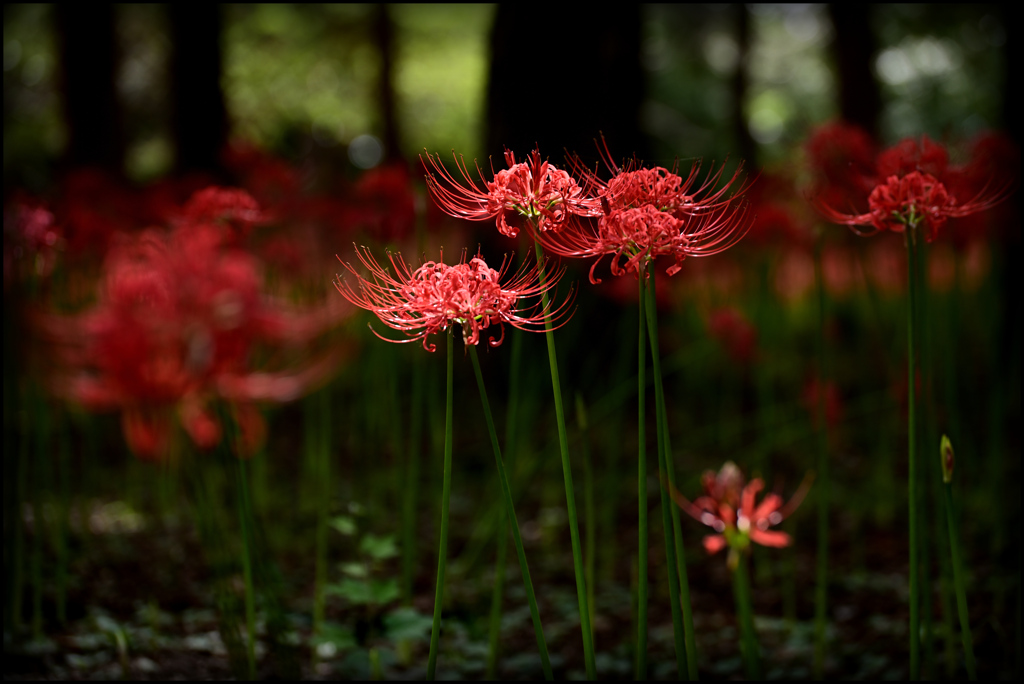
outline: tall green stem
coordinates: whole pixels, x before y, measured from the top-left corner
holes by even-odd
[[[592,630],[595,616],[595,574],[596,552],[596,520],[594,494],[594,479],[588,437],[588,431],[586,409],[582,398],[578,392],[575,397],[576,402],[577,419],[580,430],[580,447],[584,469],[584,497],[586,542],[584,548],[585,575],[587,583],[587,594]]]
[[[638,278],[639,286],[638,402],[638,538],[638,581],[637,636],[635,678],[639,682],[647,679],[646,645],[647,639],[648,565],[648,514],[646,460],[645,407],[646,381],[646,324],[645,309],[646,269],[641,265]]]
[[[327,557],[328,523],[331,493],[330,454],[330,394],[328,388],[323,388],[312,407],[317,417],[313,431],[317,437],[305,448],[316,450],[311,459],[315,465],[317,484],[317,507],[318,511],[316,532],[315,581],[313,620],[313,635],[318,636],[322,627],[325,611],[325,589],[327,573]]]
[[[746,565],[747,559],[744,552],[738,552],[737,562],[733,574],[734,593],[737,611],[740,623],[742,654],[748,679],[757,680],[762,679],[756,634],[753,619],[749,582]]]
[[[581,547],[579,536],[576,507],[564,414],[555,343],[550,317],[545,317],[545,331],[552,384],[566,497],[575,575],[583,642],[586,672],[588,679],[593,680],[596,676],[593,641]],[[539,282],[542,287],[546,281],[543,250],[539,243],[535,243],[535,251],[539,275]],[[548,295],[542,288],[542,305],[544,310],[548,309]]]
[[[497,520],[497,531],[495,536],[497,544],[489,630],[489,643],[486,676],[488,680],[496,679],[505,578],[507,561],[508,525],[508,517],[499,512]],[[509,393],[506,420],[506,432],[505,441],[507,457],[514,458],[518,448],[518,425],[520,374],[523,335],[514,335],[511,342],[509,382]]]
[[[827,379],[825,333],[826,312],[825,291],[822,264],[822,246],[820,236],[815,249],[815,276],[818,304],[819,323],[817,340],[818,356],[817,431],[817,470],[818,484],[816,496],[818,515],[818,533],[815,597],[815,633],[814,674],[817,679],[823,679],[826,653],[827,580],[829,548],[829,525],[828,521],[829,491],[829,474],[827,428],[825,405]]]
[[[917,242],[916,225],[912,221],[905,231],[908,262],[908,289],[909,293],[908,314],[908,500],[909,526],[909,577],[910,603],[909,607],[910,657],[910,680],[917,680],[920,676],[920,645],[919,622],[920,599],[919,592],[917,497],[916,428],[917,314],[918,262],[916,258]]]
[[[245,585],[245,601],[247,636],[246,649],[249,680],[254,679],[256,674],[255,663],[255,641],[256,637],[255,620],[255,601],[253,580],[251,550],[252,544],[252,515],[249,502],[248,481],[246,470],[246,460],[242,457],[237,455],[238,489],[238,502],[242,541],[242,558],[243,574]]]
[[[671,503],[666,486],[660,486],[660,494],[668,573],[670,604],[675,644],[678,677],[689,679],[686,649],[684,642],[684,632],[680,607],[678,563],[671,512],[674,507]],[[657,423],[659,473],[668,473],[668,465],[671,455],[667,447],[668,426],[663,384],[660,366],[660,356],[655,297],[655,269],[650,269],[650,282],[646,288],[642,287],[641,308],[646,310],[646,317],[650,340],[655,386]]]
[[[424,358],[415,358],[412,370],[412,397],[409,446],[405,485],[402,500],[403,531],[402,550],[402,590],[404,600],[411,605],[413,580],[415,571],[417,497],[419,486],[419,474],[422,433],[424,395]]]
[[[448,534],[450,492],[452,465],[453,401],[453,332],[449,328],[447,336],[446,405],[442,501],[441,527],[439,544],[437,578],[429,655],[428,660],[427,679],[434,681],[442,610]]]
[[[512,496],[497,437],[475,345],[469,347],[471,357],[494,454],[509,524],[518,557],[542,663],[545,679],[549,681],[553,679],[547,648],[540,619],[528,566],[514,509]]]
[[[944,485],[946,515],[947,519],[957,605],[966,667],[971,681],[977,680],[977,675],[966,595],[962,563],[959,546],[959,537],[955,517],[953,496],[951,483],[947,481]]]

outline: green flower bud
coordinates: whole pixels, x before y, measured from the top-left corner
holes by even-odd
[[[940,450],[940,454],[942,465],[943,479],[944,483],[951,483],[954,465],[954,452],[949,438],[944,434],[941,439]]]

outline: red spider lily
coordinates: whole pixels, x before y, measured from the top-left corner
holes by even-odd
[[[707,212],[695,213],[682,219],[649,205],[612,211],[598,219],[596,225],[570,220],[557,232],[551,231],[539,235],[538,239],[545,249],[558,256],[583,258],[598,257],[590,269],[590,281],[595,284],[602,282],[595,275],[595,269],[603,257],[611,256],[611,271],[616,277],[630,271],[637,272],[641,264],[645,265],[659,256],[669,256],[676,262],[665,271],[670,276],[681,270],[681,262],[687,257],[709,256],[724,251],[740,240],[746,232],[745,207],[735,207],[724,204]]]
[[[906,139],[879,154],[874,166],[874,183],[867,196],[867,212],[845,213],[835,208],[835,198],[822,191],[811,201],[821,214],[830,221],[849,226],[868,226],[874,229],[861,234],[872,234],[883,231],[905,232],[907,228],[921,226],[926,240],[930,242],[949,218],[965,217],[988,209],[1007,196],[1013,180],[986,178],[980,184],[976,174],[981,167],[973,164],[961,169],[950,169],[947,150],[924,136],[921,141]],[[846,203],[855,207],[859,202],[856,190],[847,194]]]
[[[841,122],[831,122],[815,128],[805,146],[809,166],[815,177],[813,181],[815,196],[821,197],[823,203],[834,206],[860,202],[863,206],[864,199],[875,184],[875,168],[876,146],[870,135],[859,127]]]
[[[25,276],[27,272],[34,271],[37,275],[44,276],[52,272],[59,251],[64,247],[63,230],[56,222],[53,213],[40,202],[27,197],[16,197],[4,209],[4,283],[5,289],[13,278]]]
[[[257,262],[247,253],[229,246],[222,230],[206,223],[183,225],[167,235],[151,229],[133,238],[121,237],[107,257],[99,304],[94,309],[73,317],[36,315],[37,327],[63,346],[65,366],[54,373],[53,389],[94,410],[121,409],[125,435],[134,452],[142,458],[158,458],[166,455],[175,416],[198,448],[209,449],[221,441],[222,427],[210,404],[221,399],[232,402],[242,449],[255,448],[265,429],[252,401],[291,401],[305,389],[326,377],[336,359],[329,355],[305,371],[253,374],[249,354],[257,342],[297,343],[311,339],[345,313],[338,309],[298,313],[268,300],[261,292],[262,283]]]
[[[559,229],[571,215],[598,216],[600,207],[598,201],[586,195],[578,183],[568,173],[541,159],[539,151],[535,149],[529,154],[527,162],[516,163],[513,151],[505,150],[507,169],[492,173],[493,181],[486,181],[480,167],[476,167],[480,185],[473,179],[462,157],[456,158],[456,166],[466,186],[454,178],[440,162],[440,157],[426,156],[433,170],[421,159],[427,172],[426,179],[428,189],[439,207],[450,215],[471,220],[495,220],[499,232],[509,237],[516,237],[524,223],[530,224],[539,232]]]
[[[387,254],[395,276],[377,262],[366,247],[355,251],[371,279],[362,278],[350,264],[342,262],[346,269],[356,277],[358,289],[353,288],[344,278],[338,278],[335,284],[340,293],[356,306],[373,312],[384,324],[409,336],[407,340],[393,340],[377,335],[387,341],[404,343],[422,339],[425,350],[433,352],[436,346],[428,343],[428,335],[448,330],[449,324],[458,323],[462,326],[464,343],[476,345],[480,340],[480,332],[493,324],[501,325],[501,337],[488,339],[491,346],[498,346],[504,341],[504,324],[524,330],[545,330],[548,317],[553,321],[562,318],[557,327],[567,322],[569,298],[556,308],[553,297],[546,307],[517,308],[523,299],[537,297],[552,290],[564,273],[564,269],[557,269],[545,275],[545,282],[541,284],[537,267],[524,266],[505,284],[501,283],[509,268],[509,258],[504,259],[499,270],[490,268],[479,254],[467,263],[465,252],[459,264],[448,266],[441,261],[425,263],[412,272],[400,255]]]
[[[230,227],[234,233],[233,237],[244,238],[255,224],[268,220],[268,216],[263,212],[255,199],[247,192],[240,189],[211,186],[198,191],[192,195],[182,210],[182,219],[185,224],[195,225],[200,224],[223,225]]]
[[[732,204],[750,186],[743,186],[731,194],[730,189],[742,175],[743,165],[739,165],[730,180],[720,186],[724,165],[714,170],[699,184],[701,162],[694,164],[685,179],[679,175],[677,165],[670,169],[662,167],[647,168],[634,161],[628,163],[623,168],[616,164],[602,135],[598,150],[604,164],[614,176],[607,182],[602,181],[598,175],[584,166],[578,156],[570,157],[570,164],[581,178],[588,192],[597,196],[604,215],[623,209],[642,207],[648,205],[681,219]]]
[[[416,219],[416,197],[408,171],[404,165],[389,165],[375,168],[364,173],[355,186],[349,220],[354,224],[365,228],[368,234],[383,242],[400,239],[412,233]]]
[[[598,257],[590,269],[591,283],[599,283],[593,272],[603,256],[611,256],[611,273],[618,276],[630,271],[639,272],[640,267],[660,256],[669,256],[676,262],[665,271],[670,276],[681,270],[681,262],[688,256],[707,256],[726,250],[742,238],[749,226],[745,220],[746,208],[735,201],[747,188],[741,187],[733,196],[727,196],[728,191],[741,175],[742,164],[722,187],[718,187],[724,167],[720,168],[699,184],[700,164],[695,164],[685,179],[671,170],[661,167],[636,169],[631,162],[624,170],[613,162],[605,144],[601,154],[606,165],[615,175],[606,183],[575,158],[570,161],[589,189],[595,192],[601,209],[596,225],[577,219],[569,219],[556,231],[538,232],[537,238],[546,250],[563,257]]]
[[[751,542],[770,547],[784,547],[792,542],[790,535],[769,528],[780,523],[799,506],[809,489],[811,477],[806,478],[789,502],[785,504],[779,495],[772,493],[766,495],[759,504],[755,499],[764,486],[763,480],[756,478],[745,484],[743,474],[731,460],[722,466],[720,472],[706,471],[702,477],[704,495],[691,502],[673,488],[671,493],[676,503],[692,517],[715,530],[716,534],[704,537],[703,544],[708,553],[714,554],[727,546],[731,549],[730,566],[739,558],[736,554],[749,548]]]

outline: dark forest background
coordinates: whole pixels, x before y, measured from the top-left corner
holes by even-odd
[[[282,5],[214,7],[5,5],[4,14],[4,189],[17,185],[39,190],[67,165],[98,165],[141,182],[175,171],[216,170],[219,150],[231,139],[254,143],[292,160],[329,157],[362,169],[389,158],[411,159],[424,148],[444,153],[453,148],[471,159],[499,155],[506,146],[521,153],[536,143],[556,161],[565,148],[595,158],[593,139],[602,131],[615,154],[669,164],[674,157],[741,158],[758,167],[788,160],[812,126],[840,116],[889,141],[923,133],[945,141],[965,138],[983,129],[1002,128],[1019,140],[1016,99],[1003,96],[1017,80],[1014,42],[1007,39],[1005,7],[982,5],[630,6],[574,16],[572,22],[538,22],[534,12],[512,6]]]

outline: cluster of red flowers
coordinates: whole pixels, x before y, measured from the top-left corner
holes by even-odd
[[[739,200],[745,188],[729,192],[740,176],[741,168],[721,188],[722,167],[701,180],[700,165],[696,164],[685,178],[664,167],[617,166],[605,147],[601,154],[612,176],[607,182],[574,158],[569,163],[581,180],[543,160],[535,149],[527,162],[516,163],[512,152],[506,152],[507,169],[493,174],[493,181],[486,181],[478,167],[479,184],[471,177],[463,161],[455,160],[465,184],[460,184],[444,168],[439,159],[428,155],[427,187],[441,208],[455,216],[475,220],[495,220],[500,233],[513,237],[525,226],[545,249],[556,255],[566,257],[597,258],[591,269],[591,282],[599,282],[593,271],[603,256],[611,256],[611,271],[615,275],[638,271],[658,256],[669,256],[676,262],[667,271],[670,276],[679,271],[681,262],[688,256],[705,256],[723,251],[737,242],[746,231],[745,206]]]
[[[239,234],[264,216],[255,201],[244,191],[212,187],[195,194],[180,212],[179,225],[169,232],[150,229],[139,234],[117,236],[105,262],[99,303],[91,310],[75,316],[39,315],[40,326],[62,344],[65,369],[53,384],[56,390],[92,409],[121,409],[126,438],[135,453],[146,459],[166,455],[175,413],[194,444],[206,450],[220,443],[223,427],[210,405],[217,399],[229,400],[239,427],[241,452],[250,454],[260,442],[264,424],[253,401],[286,401],[296,398],[312,382],[319,381],[332,364],[329,355],[305,368],[276,373],[252,373],[249,353],[258,342],[295,344],[310,340],[345,313],[337,306],[302,313],[272,302],[263,295],[260,268],[254,256],[236,246]]]
[[[883,231],[902,232],[920,227],[926,240],[931,242],[949,218],[961,218],[987,210],[1003,199],[1015,183],[1016,171],[1007,174],[1004,161],[1013,145],[991,145],[992,136],[982,137],[973,147],[971,160],[963,166],[950,165],[948,150],[924,136],[921,140],[906,139],[876,155],[869,137],[856,127],[840,124],[819,127],[807,144],[808,158],[817,176],[812,202],[824,218],[839,224],[868,227],[868,234]]]

